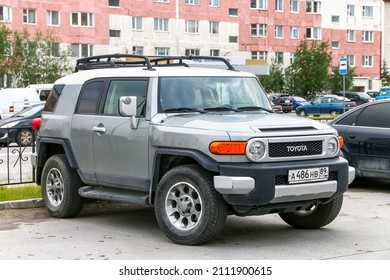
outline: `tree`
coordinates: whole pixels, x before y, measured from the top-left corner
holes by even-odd
[[[342,75],[339,74],[339,66],[338,66],[334,68],[332,73],[329,77],[329,88],[332,93],[342,92],[343,90],[343,79]],[[348,72],[345,76],[345,89],[346,91],[350,91],[353,87],[353,78],[355,75],[354,68],[350,68],[349,67]]]
[[[260,77],[260,80],[266,92],[274,92],[283,93],[284,91],[284,71],[281,65],[275,61],[277,60],[273,60],[273,62],[270,68],[270,72],[269,75]]]
[[[9,38],[12,33],[4,24],[1,24],[0,27],[0,76],[4,76],[5,74],[9,73],[10,67],[10,63],[9,56],[11,49],[11,43],[9,40]],[[2,86],[1,84],[0,87]]]
[[[382,86],[389,86],[390,84],[390,76],[389,69],[385,60],[384,59],[382,65],[382,69],[381,76]]]
[[[296,95],[306,97],[321,93],[328,89],[328,76],[331,59],[331,52],[329,52],[329,43],[324,41],[319,42],[315,41],[311,42],[310,47],[308,41],[302,40],[296,51],[296,58],[292,64],[288,67],[286,81],[287,79],[287,86],[290,93],[292,92]]]

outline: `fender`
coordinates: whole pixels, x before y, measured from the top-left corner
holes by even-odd
[[[51,138],[47,138],[43,137],[43,138],[38,138],[36,148],[37,146],[37,154],[38,156],[37,161],[37,165],[39,166],[43,166],[48,158],[54,154],[58,154],[60,150],[47,148],[53,145],[57,147],[62,147],[63,152],[64,152],[71,167],[75,169],[78,169],[78,165],[72,150],[70,142],[68,139]],[[44,152],[39,152],[42,148]]]

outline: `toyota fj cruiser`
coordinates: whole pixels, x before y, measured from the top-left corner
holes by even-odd
[[[76,72],[57,81],[47,99],[41,122],[35,121],[35,127],[40,127],[37,139],[37,151],[32,157],[36,172],[37,183],[42,185],[42,194],[45,205],[53,217],[75,217],[81,210],[84,198],[125,202],[153,206],[158,223],[165,235],[176,243],[191,245],[206,243],[222,230],[228,213],[241,216],[277,213],[289,225],[299,228],[319,228],[333,222],[342,207],[343,194],[354,177],[354,169],[349,167],[347,161],[339,156],[341,142],[335,130],[326,124],[294,116],[289,117],[273,113],[271,105],[255,75],[238,71],[225,59],[220,57],[176,57],[150,58],[145,56],[116,54],[82,58],[77,61]],[[225,69],[217,69],[194,67],[194,63],[205,60],[222,64]]]

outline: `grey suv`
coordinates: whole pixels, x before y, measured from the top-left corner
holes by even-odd
[[[144,205],[153,205],[158,223],[165,235],[176,243],[192,245],[206,243],[222,230],[228,213],[241,216],[277,213],[289,225],[299,228],[321,228],[336,218],[342,205],[343,194],[354,177],[354,169],[349,167],[347,161],[339,156],[340,146],[336,131],[328,125],[306,119],[275,114],[268,99],[255,75],[237,71],[225,58],[211,57],[175,57],[153,58],[135,55],[105,55],[79,59],[76,66],[76,72],[57,81],[47,99],[37,141],[37,152],[31,157],[37,173],[37,183],[42,185],[42,195],[48,211],[55,217],[72,217],[78,214],[85,198],[118,201]],[[213,65],[208,68],[193,67],[205,61]]]

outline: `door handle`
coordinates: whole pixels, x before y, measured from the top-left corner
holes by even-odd
[[[106,133],[107,129],[103,124],[99,124],[98,126],[94,126],[92,129],[92,131],[99,133]]]

